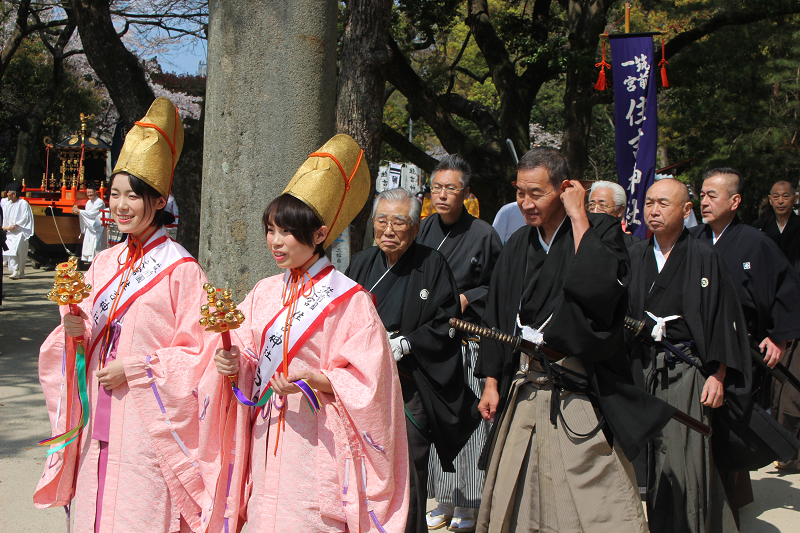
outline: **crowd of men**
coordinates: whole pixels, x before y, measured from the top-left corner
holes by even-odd
[[[753,500],[748,472],[774,460],[778,468],[792,468],[800,445],[800,393],[785,379],[773,379],[776,371],[800,376],[800,220],[793,210],[798,198],[791,184],[782,180],[772,187],[769,200],[774,212],[748,227],[736,214],[745,199],[741,174],[731,167],[708,170],[700,193],[703,224],[686,228],[693,211],[687,187],[677,179],[661,179],[648,189],[643,213],[651,238],[640,239],[627,232],[622,220],[627,204],[625,190],[616,183],[595,182],[588,194],[579,181],[570,180],[566,161],[556,149],[537,146],[519,159],[515,203],[504,207],[492,226],[469,213],[471,168],[458,154],[444,157],[433,172],[425,220],[421,203],[405,189],[390,189],[377,196],[372,213],[375,246],[353,256],[346,274],[372,293],[398,368],[406,416],[411,486],[407,533],[445,528],[449,531],[722,532],[725,512],[738,521],[738,509]],[[15,278],[23,276],[28,230],[21,188],[13,183],[2,206],[8,247],[3,253]],[[83,261],[91,261],[104,239],[96,220],[103,203],[92,190],[85,209],[76,209],[85,236]],[[484,328],[479,336],[455,330],[453,317]],[[428,497],[436,498],[437,508],[425,513]]]
[[[570,177],[565,159],[553,148],[534,148],[519,160],[516,211],[507,208],[493,228],[466,212],[471,169],[457,154],[444,158],[432,174],[430,202],[433,214],[421,222],[419,201],[401,188],[382,192],[376,199],[372,215],[376,246],[354,256],[347,274],[374,294],[398,366],[405,404],[412,483],[408,533],[445,528],[451,531],[614,531],[693,532],[722,531],[725,512],[738,521],[738,509],[753,500],[748,471],[776,460],[778,468],[791,468],[800,446],[800,393],[772,377],[775,366],[800,375],[797,347],[800,336],[800,276],[791,260],[800,256],[800,223],[792,208],[798,198],[788,182],[777,182],[769,195],[775,214],[748,227],[736,215],[743,200],[743,177],[733,168],[717,168],[707,172],[700,195],[703,223],[689,230],[684,223],[693,210],[687,187],[676,179],[662,179],[650,187],[643,210],[651,238],[642,240],[624,231],[625,190],[616,183],[596,182],[588,192]],[[461,333],[450,324],[453,317],[525,340],[508,343]],[[425,496],[436,498],[437,508],[425,514]]]

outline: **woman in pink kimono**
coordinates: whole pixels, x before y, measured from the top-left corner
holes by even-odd
[[[196,387],[213,354],[213,347],[205,347],[203,332],[197,321],[200,306],[205,302],[205,276],[196,261],[180,246],[166,236],[163,215],[173,171],[183,145],[183,128],[176,109],[167,98],[157,98],[144,118],[128,133],[111,181],[110,210],[120,230],[128,235],[127,241],[98,254],[85,276],[92,288],[89,297],[79,304],[79,315],[66,314],[67,306],[62,307],[63,323],[53,331],[41,348],[39,363],[40,378],[55,436],[85,424],[72,440],[56,437],[43,442],[52,446],[34,496],[36,507],[65,506],[69,520],[71,501],[75,497],[74,532],[171,533],[181,531],[200,531],[212,503],[214,479],[208,492],[203,477],[210,478],[198,457],[200,411]],[[83,336],[83,350],[75,351],[74,339]]]
[[[247,320],[235,333],[231,351],[219,351],[199,390],[212,396],[208,417],[218,417],[221,434],[221,471],[211,531],[239,531],[246,520],[248,532],[402,532],[405,527],[409,499],[408,456],[403,406],[396,369],[386,334],[369,293],[333,268],[323,251],[364,205],[369,187],[369,173],[360,148],[349,136],[339,134],[330,140],[302,166],[285,191],[267,207],[263,218],[268,246],[283,274],[261,280],[239,306]],[[235,376],[237,389],[223,376]]]

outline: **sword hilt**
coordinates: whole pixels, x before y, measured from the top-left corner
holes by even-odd
[[[624,316],[624,327],[634,332],[634,336],[639,336],[643,330],[645,326],[645,321],[640,321],[628,316]]]
[[[496,341],[516,347],[519,343],[519,337],[515,337],[489,328],[484,327],[455,318],[451,318],[449,322],[450,326],[461,331],[484,338]]]

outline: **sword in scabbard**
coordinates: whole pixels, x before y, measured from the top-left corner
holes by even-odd
[[[757,347],[750,344],[750,355],[754,362],[761,366],[778,381],[783,384],[788,383],[800,392],[800,380],[788,370],[786,366],[779,362],[771,369],[764,360],[764,356]],[[653,343],[652,339],[646,334],[642,335],[645,326],[644,322],[626,316],[624,320],[625,327],[634,332],[634,336],[646,343]]]
[[[564,359],[565,355],[543,346],[539,346],[518,336],[508,334],[492,329],[473,324],[453,317],[449,322],[450,326],[460,331],[486,339],[493,340],[509,346],[515,349],[536,357],[541,357],[541,352],[545,353],[549,359],[556,360]],[[710,437],[713,431],[711,427],[681,411],[676,410],[672,417],[676,421],[701,434],[706,437]],[[628,317],[626,317],[626,327],[629,327],[627,323]],[[584,377],[588,382],[588,377]],[[640,328],[643,328],[643,323]]]
[[[757,346],[754,346],[751,342],[750,349],[751,357],[780,383],[784,384],[788,383],[798,391],[800,391],[800,379],[791,373],[786,366],[779,362],[776,364],[774,368],[770,368],[764,360],[764,355]]]

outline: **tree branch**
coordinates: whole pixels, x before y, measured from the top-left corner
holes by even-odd
[[[439,139],[446,151],[453,153],[477,149],[478,147],[457,125],[443,107],[439,97],[433,91],[420,77],[408,62],[394,39],[389,39],[389,46],[392,51],[392,59],[387,72],[389,82],[405,96],[415,111],[423,116]]]
[[[476,81],[482,85],[490,76],[490,72],[488,72],[482,76],[479,76],[473,73],[469,69],[462,67],[457,67],[453,70],[463,73]]]
[[[683,49],[709,34],[725,26],[734,25],[743,25],[778,16],[800,13],[800,4],[793,2],[781,8],[766,8],[761,10],[741,12],[718,12],[710,19],[691,29],[679,34],[665,44],[667,60]],[[661,50],[655,54],[655,65],[661,60]]]
[[[476,124],[487,145],[491,145],[496,146],[501,143],[500,127],[494,117],[488,109],[481,105],[456,94],[442,95],[441,100],[444,109],[451,113],[470,121]]]
[[[384,123],[382,129],[382,139],[393,148],[412,163],[429,173],[433,171],[438,161],[407,140],[405,136]]]

